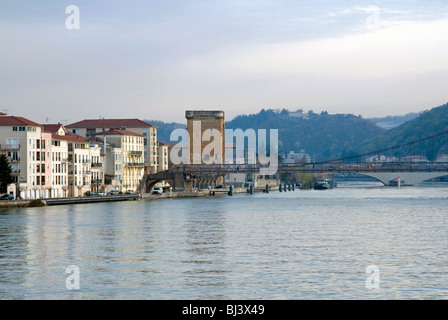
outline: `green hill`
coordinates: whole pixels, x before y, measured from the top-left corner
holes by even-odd
[[[422,112],[418,117],[403,124],[397,127],[387,131],[375,137],[370,138],[357,145],[344,156],[362,154],[372,152],[376,150],[381,150],[396,146],[406,145],[402,147],[383,152],[382,154],[399,157],[415,155],[425,156],[430,160],[435,160],[439,153],[447,153],[448,133],[439,135],[439,133],[448,132],[448,102],[447,104]],[[430,137],[438,134],[438,136],[426,141],[425,137]],[[418,143],[411,143],[419,140],[424,140]]]
[[[255,129],[279,129],[279,152],[286,152],[291,151],[308,153],[314,161],[320,161],[330,160],[344,156],[353,146],[358,145],[365,140],[379,135],[387,131],[379,127],[371,121],[349,114],[329,114],[325,112],[317,114],[311,111],[299,117],[294,117],[285,109],[280,111],[268,110],[263,109],[257,114],[245,115],[241,115],[226,123],[226,128],[246,130],[250,128]]]
[[[179,128],[186,128],[186,125],[172,122],[173,123],[166,123],[162,121],[154,120],[145,120],[143,121],[148,122],[158,127],[157,132],[157,137],[158,141],[166,143],[170,143],[170,136],[172,131]]]

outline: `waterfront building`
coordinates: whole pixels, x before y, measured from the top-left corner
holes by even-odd
[[[147,122],[137,119],[87,119],[67,125],[66,128],[71,132],[89,139],[96,136],[97,138],[99,132],[104,132],[110,130],[117,130],[134,132],[142,135],[144,145],[143,149],[144,163],[144,167],[145,173],[156,173],[158,168],[157,159],[158,146],[157,141],[157,127]]]
[[[89,155],[91,175],[91,191],[97,192],[101,192],[105,191],[104,178],[104,166],[103,168],[104,154],[99,144],[92,144],[92,141],[90,141]]]
[[[158,167],[158,171],[163,171],[168,170],[168,144],[162,143],[163,142],[158,142],[158,156],[157,161]]]
[[[123,191],[123,159],[122,152],[121,148],[117,147],[113,147],[109,145],[106,146],[106,150],[105,159],[107,159],[105,165],[105,183],[107,186],[111,186],[110,190]]]
[[[60,124],[44,124],[44,130],[52,134],[52,155],[51,159],[52,163],[52,190],[51,197],[71,196],[78,197],[83,196],[88,191],[102,191],[104,188],[104,172],[102,164],[102,159],[101,148],[98,143],[94,143],[81,136],[68,132],[66,128]]]
[[[43,125],[45,132],[51,133],[51,183],[50,198],[66,197],[68,189],[68,141],[65,136],[66,132],[62,125],[47,125]]]
[[[39,124],[22,117],[2,115],[0,118],[0,152],[6,154],[11,164],[16,187],[11,190],[15,197],[19,197],[30,199],[48,197],[51,186],[51,159],[50,155],[51,143],[51,134],[44,132],[43,127]]]
[[[110,129],[108,130],[96,133],[96,137],[102,137],[105,143],[109,144],[111,148],[119,148],[121,149],[120,153],[111,152],[110,154],[118,155],[121,154],[122,189],[124,192],[129,191],[135,192],[138,188],[140,182],[145,172],[144,139],[145,137],[141,134],[126,130]],[[113,177],[117,175],[115,168],[114,170]],[[105,160],[108,162],[109,158]]]

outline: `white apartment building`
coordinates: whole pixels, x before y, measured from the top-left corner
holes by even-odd
[[[15,178],[16,187],[14,193],[15,197],[21,197],[25,199],[32,199],[49,197],[51,186],[51,134],[44,132],[43,127],[39,124],[22,117],[1,115],[0,118],[0,152],[5,153],[9,158]]]
[[[158,171],[163,171],[168,170],[168,156],[169,158],[168,151],[168,145],[164,143],[160,142],[158,142],[158,157],[157,159]]]
[[[90,144],[89,153],[90,158],[91,178],[91,191],[100,192],[105,190],[104,179],[104,166],[103,168],[104,155],[101,148],[98,144]]]
[[[157,127],[144,121],[137,119],[86,119],[66,126],[67,130],[73,133],[87,138],[96,137],[103,138],[97,133],[112,130],[130,131],[139,134],[143,135],[143,147],[144,167],[145,173],[156,173],[158,168],[157,159],[158,148],[157,137]]]
[[[55,128],[57,132],[52,132],[53,129],[48,126],[44,125],[45,130],[51,133],[52,137],[51,144],[51,182],[52,186],[50,194],[50,198],[54,198],[67,197],[68,186],[68,142],[64,135],[64,130],[62,126]]]
[[[105,157],[106,161],[105,168],[105,179],[107,179],[106,184],[111,185],[111,190],[123,191],[123,161],[122,152],[121,148],[111,147],[109,144],[106,148],[106,153]]]
[[[139,189],[138,188],[145,171],[144,140],[144,136],[138,133],[126,130],[111,129],[109,130],[96,133],[96,137],[102,137],[106,145],[109,144],[110,148],[120,148],[121,153],[113,152],[118,158],[121,154],[121,163],[113,161],[115,165],[119,166],[118,168],[114,168],[113,176],[115,177],[121,169],[122,192],[130,191],[135,192]],[[109,158],[105,160],[108,162]],[[109,174],[110,171],[106,172]]]

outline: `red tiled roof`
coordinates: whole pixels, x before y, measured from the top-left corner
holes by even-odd
[[[151,127],[155,127],[155,126],[147,122],[137,119],[84,119],[86,120],[79,121],[66,126],[66,127],[71,128],[84,128],[88,129],[99,128],[114,128],[118,129],[125,128],[132,128]]]
[[[44,124],[43,126],[45,131],[52,132],[56,132],[64,125],[60,124]]]
[[[59,140],[66,140],[70,141],[77,142],[89,143],[89,141],[85,138],[79,135],[73,134],[63,135],[59,135],[53,132],[52,133],[52,139]]]
[[[143,135],[139,133],[136,133],[131,131],[114,129],[111,129],[109,130],[95,133],[95,135],[129,135],[143,137]]]
[[[14,116],[1,116],[0,119],[0,126],[23,125],[21,126],[37,126],[41,127],[41,125],[37,123],[22,117]]]

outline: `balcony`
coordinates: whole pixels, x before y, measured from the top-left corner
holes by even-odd
[[[135,162],[129,162],[131,163],[126,163],[125,166],[130,167],[144,167],[144,163],[143,162],[139,163]]]
[[[100,168],[104,165],[101,163],[91,163],[91,167],[94,168]]]
[[[10,151],[11,150],[20,150],[20,144],[0,144],[0,150]]]
[[[140,156],[142,155],[142,151],[129,151],[128,154],[134,156]]]

